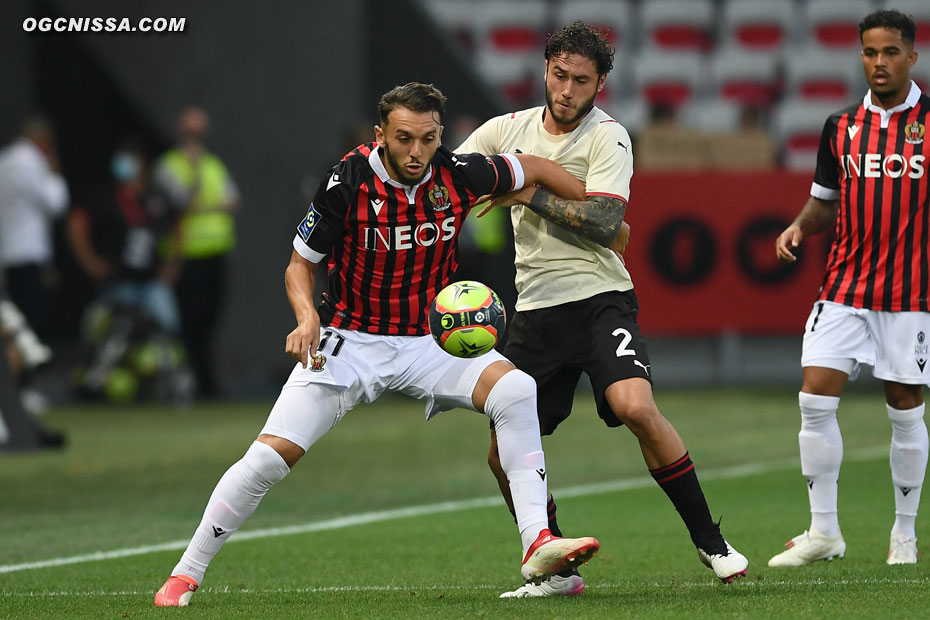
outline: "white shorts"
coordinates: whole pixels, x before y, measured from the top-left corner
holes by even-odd
[[[930,385],[930,312],[888,312],[862,309],[826,301],[817,301],[805,325],[802,353],[802,367],[814,366],[831,368],[847,373],[852,380],[857,377],[861,363],[873,366],[873,375],[879,379],[910,385]]]
[[[386,391],[399,392],[426,401],[426,420],[439,412],[459,407],[474,410],[472,395],[482,372],[492,363],[507,360],[495,350],[473,359],[456,358],[443,351],[430,336],[384,336],[324,326],[319,351],[326,360],[316,369],[311,363],[305,369],[298,362],[285,384],[261,433],[285,438],[306,450],[357,404],[373,402]]]

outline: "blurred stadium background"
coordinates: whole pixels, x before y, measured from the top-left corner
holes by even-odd
[[[36,109],[47,114],[57,126],[62,167],[76,201],[107,179],[109,155],[125,134],[142,135],[154,154],[171,145],[176,112],[191,103],[203,106],[213,117],[210,145],[229,167],[243,194],[231,287],[218,345],[223,387],[232,398],[273,396],[291,365],[280,349],[293,320],[281,284],[292,232],[323,172],[376,123],[375,98],[393,85],[412,80],[434,82],[450,97],[445,142],[453,147],[473,125],[493,115],[542,102],[542,46],[546,33],[575,18],[608,28],[618,56],[599,103],[633,134],[636,169],[628,219],[634,229],[627,258],[642,303],[641,324],[650,342],[659,386],[796,384],[802,325],[819,285],[826,239],[808,245],[794,267],[775,263],[773,238],[793,217],[807,196],[818,135],[826,114],[860,98],[866,88],[858,61],[858,20],[871,9],[892,4],[917,16],[921,60],[913,74],[926,90],[930,78],[930,5],[921,0],[474,0],[416,0],[289,3],[272,8],[251,4],[152,2],[12,0],[0,6],[7,36],[0,38],[0,53],[11,61],[0,77],[2,143],[13,138],[23,117]],[[26,17],[186,16],[183,34],[27,33],[20,27]],[[91,290],[59,230],[56,262],[60,275],[52,345],[66,361]],[[469,275],[506,288],[512,254],[498,242],[491,250],[466,240],[464,253],[490,251]]]

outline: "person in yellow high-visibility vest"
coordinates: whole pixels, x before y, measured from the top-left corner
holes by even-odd
[[[198,396],[215,398],[218,394],[212,367],[212,344],[225,292],[228,255],[235,247],[235,223],[233,213],[239,204],[239,193],[231,175],[221,160],[206,148],[204,139],[209,127],[209,117],[203,109],[191,106],[181,111],[178,122],[178,145],[161,156],[155,171],[155,182],[181,213],[176,245],[166,250],[180,259],[180,271],[176,286],[182,326],[182,335],[189,359],[198,383]]]

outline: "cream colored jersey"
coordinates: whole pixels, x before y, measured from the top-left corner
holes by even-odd
[[[587,195],[619,196],[628,202],[633,169],[630,137],[625,128],[597,107],[593,108],[574,131],[561,135],[550,135],[543,126],[544,105],[492,118],[474,131],[456,152],[478,152],[488,156],[503,153],[524,153],[552,159],[585,183]],[[517,310],[533,310],[585,299],[607,291],[624,291],[633,288],[632,280],[622,261],[612,251],[543,218],[523,205],[513,207],[511,213],[515,236],[516,287],[518,292]]]

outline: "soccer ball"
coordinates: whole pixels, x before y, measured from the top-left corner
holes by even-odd
[[[435,297],[430,308],[429,319],[431,334],[441,348],[453,356],[465,358],[473,358],[484,354],[492,350],[502,335],[506,324],[506,311],[497,294],[484,284],[474,281],[460,281],[448,285]]]

